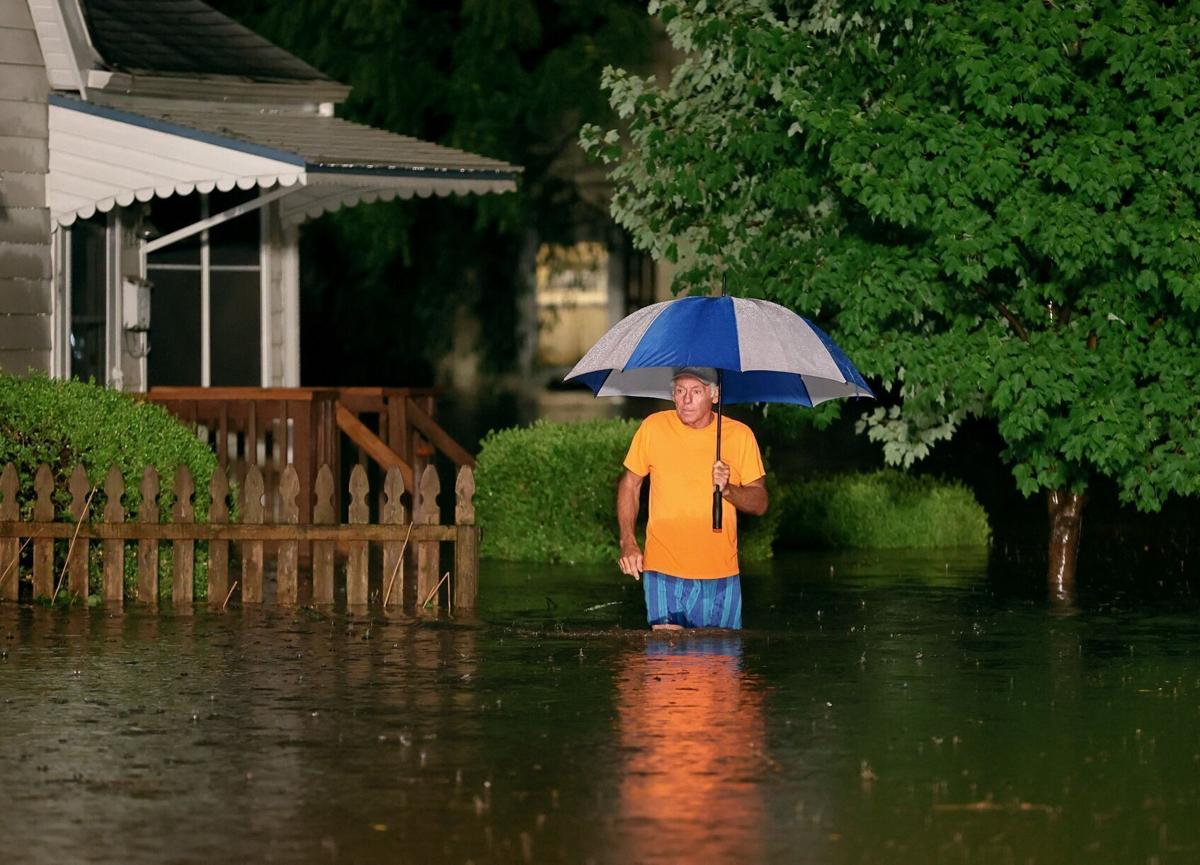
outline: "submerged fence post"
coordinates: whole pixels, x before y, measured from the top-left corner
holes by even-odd
[[[124,587],[124,568],[125,554],[124,541],[117,539],[107,539],[102,542],[103,560],[102,597],[106,604],[118,606],[123,605]],[[125,520],[125,511],[122,499],[125,488],[123,476],[118,468],[114,465],[109,469],[104,486],[106,501],[103,517],[106,524],[123,524]]]
[[[417,592],[417,604],[424,605],[427,601],[435,605],[439,602],[435,589],[438,584],[438,571],[440,563],[438,541],[420,541],[416,543]],[[414,514],[414,523],[421,525],[436,525],[439,520],[439,507],[437,501],[440,490],[440,483],[435,468],[431,465],[426,465],[419,479],[419,495]]]
[[[386,541],[383,545],[382,587],[384,608],[404,606],[407,586],[404,564],[405,548],[405,541]],[[380,515],[380,524],[400,526],[407,522],[402,496],[405,491],[402,471],[394,466],[388,470],[383,487],[384,501]]]
[[[366,606],[368,598],[368,577],[369,545],[367,541],[350,541],[348,546],[347,577],[347,606]],[[368,502],[369,486],[365,470],[361,465],[355,465],[351,473],[349,489],[351,497],[347,522],[352,525],[363,525],[369,523],[369,506]]]
[[[314,541],[312,545],[313,592],[312,603],[320,605],[328,605],[333,603],[334,541]],[[333,502],[334,488],[332,473],[328,464],[322,464],[318,470],[314,487],[316,500],[313,509],[313,523],[319,525],[330,525],[336,523],[336,513]]]
[[[188,538],[173,541],[173,575],[172,600],[175,607],[181,609],[190,609],[193,600],[194,562],[194,540]],[[173,522],[182,525],[194,523],[194,510],[192,502],[194,483],[190,471],[186,465],[181,464],[176,469],[174,489]]]
[[[222,609],[229,594],[229,541],[213,539],[208,542],[208,598],[209,608]],[[224,467],[218,463],[209,484],[210,496],[209,523],[219,525],[228,523],[229,515],[228,497],[229,485]]]
[[[92,489],[83,465],[76,464],[69,479],[68,487],[71,497],[69,512],[74,522],[76,533],[68,543],[67,561],[64,566],[68,577],[68,588],[69,596],[86,602],[88,594],[88,560],[89,543],[87,538],[79,534],[82,525],[87,519],[90,506]],[[62,590],[61,581],[56,591]]]
[[[0,600],[18,601],[20,573],[19,569],[20,537],[2,537],[0,541]],[[10,462],[6,464],[0,476],[0,521],[17,522],[21,516],[17,502],[18,476],[14,465]]]
[[[277,556],[277,603],[281,606],[296,606],[298,599],[298,544],[296,540],[279,541]],[[297,472],[293,464],[288,464],[281,474],[279,483],[280,515],[282,524],[297,525],[299,520],[299,507],[297,501],[299,490],[299,481]]]
[[[138,571],[137,600],[153,607],[158,605],[159,540],[153,538],[143,538],[138,541]],[[138,522],[144,525],[155,525],[159,523],[160,515],[158,500],[160,489],[160,480],[155,466],[146,466],[140,486],[141,500],[138,512]]]
[[[458,473],[456,481],[455,521],[456,525],[455,560],[455,570],[452,588],[453,606],[460,608],[473,608],[476,602],[478,579],[478,545],[479,531],[475,523],[475,512],[473,502],[475,483],[473,471],[469,466],[463,466]]]
[[[33,595],[35,599],[41,597],[52,599],[54,590],[53,579],[54,540],[50,538],[38,538],[33,541]],[[48,466],[44,463],[38,467],[35,475],[34,486],[36,500],[33,513],[34,521],[46,523],[54,521],[54,508],[52,500],[54,485],[52,475]]]
[[[242,542],[242,604],[261,604],[263,599],[263,541],[248,540]],[[257,465],[251,465],[247,470],[242,486],[241,523],[245,525],[261,525],[264,520],[264,484],[263,475]]]

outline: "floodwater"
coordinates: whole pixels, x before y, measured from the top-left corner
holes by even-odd
[[[650,636],[642,629],[639,588],[609,569],[484,564],[480,617],[474,621],[354,619],[341,612],[242,610],[181,616],[0,606],[0,849],[5,863],[556,863],[778,862],[783,863],[1189,863],[1200,861],[1200,626],[1190,599],[1085,599],[1067,608],[990,574],[984,554],[953,552],[786,557],[746,575],[746,632]]]

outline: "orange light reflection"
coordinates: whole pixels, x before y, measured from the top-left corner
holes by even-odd
[[[761,691],[741,668],[741,645],[739,637],[688,636],[672,641],[652,637],[645,653],[631,653],[618,680],[619,735],[625,759],[620,786],[619,830],[625,862],[693,861],[698,862],[753,861],[760,859],[766,817],[760,781],[766,763]]]

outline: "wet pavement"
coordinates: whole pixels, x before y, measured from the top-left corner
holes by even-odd
[[[0,606],[0,829],[4,862],[562,863],[1189,863],[1200,861],[1200,620],[1190,599],[1126,599],[1101,591],[1073,606],[1054,605],[990,572],[983,553],[946,552],[793,556],[747,572],[745,632],[651,636],[642,628],[639,589],[609,569],[484,564],[480,612],[472,620],[357,619],[338,611],[237,610],[184,616]]]

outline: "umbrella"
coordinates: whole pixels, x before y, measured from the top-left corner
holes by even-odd
[[[719,455],[723,403],[779,402],[811,406],[839,397],[875,397],[866,382],[842,350],[817,326],[783,306],[765,300],[725,296],[715,297],[688,296],[647,306],[627,316],[607,331],[563,379],[584,384],[597,396],[635,396],[671,399],[674,370],[680,367],[713,367],[718,370],[719,398],[717,408],[717,460]],[[719,492],[714,490],[713,529],[720,529],[722,507]]]

